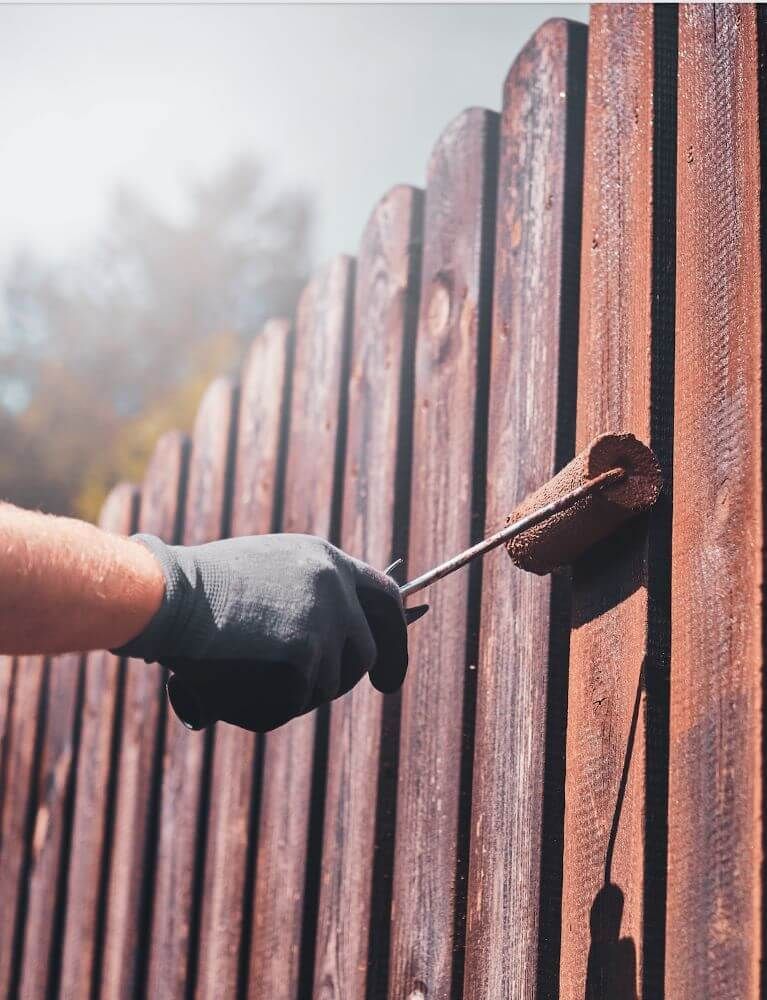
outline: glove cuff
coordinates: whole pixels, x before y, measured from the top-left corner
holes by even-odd
[[[122,646],[111,651],[116,655],[143,659],[147,662],[156,662],[171,650],[177,654],[184,651],[179,649],[180,636],[184,638],[183,646],[194,645],[194,637],[187,634],[187,628],[193,620],[193,611],[197,581],[197,567],[188,550],[180,546],[169,546],[155,536],[148,534],[131,535],[132,540],[139,542],[152,553],[162,569],[165,580],[165,593],[159,609],[142,632]]]

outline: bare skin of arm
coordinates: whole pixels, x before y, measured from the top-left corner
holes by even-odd
[[[119,647],[142,631],[160,607],[165,589],[163,572],[152,554],[142,544],[104,531],[82,521],[23,510],[0,502],[0,654],[54,653]]]

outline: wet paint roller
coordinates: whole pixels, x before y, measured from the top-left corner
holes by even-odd
[[[402,586],[399,591],[404,598],[425,588],[497,547],[505,543],[511,559],[520,568],[539,574],[547,574],[571,564],[595,544],[608,536],[625,522],[652,507],[657,500],[662,486],[660,467],[652,450],[631,434],[605,433],[596,438],[553,478],[518,506],[510,516],[505,527],[459,554]],[[408,608],[408,622],[416,621],[428,607]]]

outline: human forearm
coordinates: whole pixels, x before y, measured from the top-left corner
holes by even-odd
[[[164,591],[164,575],[151,553],[139,543],[109,533],[84,522],[27,511],[0,502],[0,653],[49,653],[121,646],[143,629],[160,606]]]

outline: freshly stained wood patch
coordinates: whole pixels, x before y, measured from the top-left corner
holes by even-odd
[[[107,894],[101,998],[132,998],[143,989],[154,888],[152,882],[156,859],[158,798],[161,760],[165,729],[165,671],[157,665],[147,665],[144,661],[127,660],[125,667],[125,687],[117,769],[114,832]],[[189,441],[179,432],[170,432],[159,439],[149,464],[142,488],[138,531],[155,535],[170,543],[179,542],[180,510],[187,471]]]
[[[151,997],[182,997],[193,986],[199,949],[196,935],[199,917],[200,861],[205,820],[212,730],[192,733],[169,710],[162,767],[161,801],[149,961],[147,995]],[[227,532],[227,511],[236,406],[236,390],[229,380],[221,378],[211,384],[200,404],[194,427],[185,509],[183,540],[185,544],[199,544],[219,538]]]
[[[254,785],[261,742],[255,735],[224,723],[216,727],[210,790],[210,801],[202,905],[200,948],[201,958],[196,996],[213,999],[236,996],[240,975],[246,970],[249,941],[243,939],[243,928],[247,932],[252,900],[252,884],[248,884],[254,853],[252,820]],[[274,529],[281,463],[282,430],[290,344],[290,325],[285,321],[273,320],[254,340],[242,379],[232,510],[231,535],[265,534]]]
[[[538,577],[518,570],[499,552],[484,560],[474,766],[465,997],[475,999],[556,995],[561,888],[565,718],[569,624],[569,582],[567,577]],[[486,531],[497,530],[514,506],[548,480],[572,456],[574,437],[582,150],[586,28],[556,19],[545,24],[521,51],[506,80],[501,132],[489,410]]]
[[[676,392],[675,409],[669,850],[666,997],[673,1000],[755,998],[764,995],[764,961],[764,484],[763,479],[764,319],[763,176],[759,134],[764,135],[765,47],[763,13],[752,6],[685,6],[680,13]]]
[[[406,550],[406,507],[402,502],[409,483],[408,440],[412,417],[412,371],[422,215],[422,193],[411,188],[397,187],[377,204],[363,235],[358,264],[349,392],[349,427],[341,538],[344,550],[382,569]],[[399,696],[383,697],[365,680],[331,707],[326,804],[314,994],[326,999],[379,996],[387,975],[390,882],[393,856],[393,825]]]
[[[421,294],[416,352],[409,571],[416,575],[475,540],[483,528],[484,459],[497,158],[498,116],[482,109],[469,109],[451,123],[436,144],[429,163],[425,210]],[[466,778],[470,777],[478,576],[473,570],[449,577],[424,594],[432,609],[411,631],[410,670],[403,689],[392,923],[390,997],[444,997],[460,992],[460,968],[463,946],[462,914],[468,853],[466,814],[468,806]]]
[[[311,993],[321,837],[321,810],[324,793],[324,767],[327,709],[294,720],[266,736],[256,872],[248,995],[253,998],[296,1000]],[[336,540],[344,452],[347,362],[355,263],[347,257],[335,259],[308,284],[301,296],[296,319],[295,362],[282,524],[282,531],[315,534]]]

